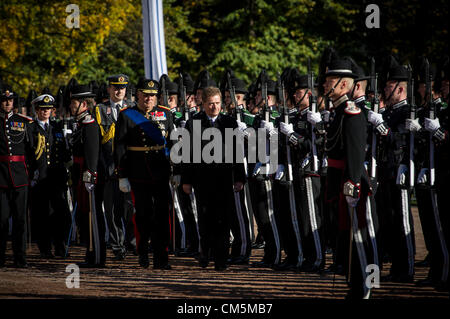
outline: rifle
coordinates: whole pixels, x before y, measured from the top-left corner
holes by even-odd
[[[179,76],[179,93],[180,91],[179,98],[179,105],[183,105],[185,121],[188,121],[189,119],[189,108],[187,104],[186,93],[186,88],[184,84],[184,79],[182,74],[180,71]]]
[[[425,96],[428,97],[429,118],[432,120],[435,119],[436,107],[434,102],[433,104],[432,89],[432,81],[430,71],[430,67],[428,59],[425,59],[425,75],[426,87]],[[435,178],[435,171],[434,150],[433,133],[429,132],[429,174],[430,172],[429,186],[432,187],[434,186]]]
[[[415,121],[416,113],[416,109],[414,93],[414,80],[412,76],[412,69],[410,65],[408,65],[408,78],[407,99],[410,106],[410,119]],[[414,133],[410,132],[409,155],[409,176],[410,188],[414,187],[415,168],[414,163]]]
[[[378,113],[379,111],[379,100],[377,94],[377,79],[378,75],[375,70],[375,60],[373,56],[371,59],[371,69],[370,82],[371,80],[370,86],[373,91],[374,91],[373,104],[373,112]],[[377,178],[376,177],[376,165],[377,167],[376,156],[377,137],[375,133],[376,132],[372,132],[371,156],[371,170],[370,177],[373,179]]]
[[[317,97],[315,96],[314,89],[313,84],[314,86],[314,74],[312,70],[311,71],[310,59],[308,59],[308,89],[310,90],[311,94],[309,98],[309,100],[311,112],[315,113],[317,110]],[[314,125],[311,125],[311,144],[313,159],[312,167],[314,172],[318,172],[318,160],[316,144],[315,127]]]
[[[227,74],[227,82],[228,90],[229,90],[232,103],[235,105],[236,119],[237,121],[241,121],[242,119],[242,112],[241,108],[237,105],[237,101],[236,97],[235,88],[232,84],[231,75],[231,73],[228,69]]]
[[[168,107],[168,91],[166,89],[166,75],[163,75],[161,78],[160,85],[161,83],[161,89],[163,100],[163,104],[164,106]]]

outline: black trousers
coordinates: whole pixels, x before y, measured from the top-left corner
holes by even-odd
[[[181,184],[178,189],[179,200],[182,212],[185,227],[186,237],[186,246],[187,250],[194,253],[199,251],[199,235],[197,229],[198,226],[195,217],[192,205],[191,197],[183,191]]]
[[[65,243],[70,227],[71,217],[66,196],[66,189],[65,185],[61,185],[58,181],[47,178],[38,182],[35,186],[30,188],[31,202],[31,217],[34,222],[32,230],[36,237],[38,246],[41,253],[46,253],[51,252],[53,242],[56,254],[60,255],[65,253]]]
[[[103,189],[102,185],[97,185],[91,195],[94,195],[91,204],[89,194],[85,187],[83,182],[80,181],[74,191],[74,196],[77,200],[77,213],[80,229],[80,236],[86,246],[86,252],[85,261],[90,264],[104,265],[106,261],[106,248],[105,235],[106,229],[102,205],[102,201],[98,199],[102,197]],[[90,214],[91,206],[95,213]]]
[[[229,255],[230,225],[230,217],[234,203],[232,186],[219,184],[205,183],[206,184],[194,185],[198,206],[198,217],[200,237],[201,252],[204,257],[214,256],[215,266],[225,266]]]
[[[245,204],[245,189],[235,195],[233,201],[234,205],[231,205],[231,228],[231,232],[233,235],[233,240],[231,248],[231,256],[234,257],[242,256],[249,257],[251,252],[251,240],[249,224],[249,217],[246,205]],[[239,211],[237,205],[239,205],[240,209]]]
[[[411,274],[411,261],[415,253],[414,228],[410,205],[402,204],[402,191],[396,183],[396,179],[382,179],[380,176],[380,183],[376,194],[377,200],[377,210],[380,223],[380,242],[382,246],[382,252],[388,253],[392,260],[391,274],[397,276],[406,275]],[[410,195],[410,190],[406,190],[406,195],[409,203]],[[409,236],[406,235],[407,226],[409,229]],[[404,208],[406,211],[406,218],[404,215]]]
[[[130,181],[132,190],[135,198],[136,220],[136,224],[140,237],[137,246],[138,255],[143,255],[148,254],[148,243],[150,239],[153,250],[153,263],[158,266],[167,264],[168,260],[168,247],[170,239],[169,208],[170,192],[168,180],[157,183],[141,183]]]
[[[125,237],[123,225],[129,225],[129,214],[127,214],[128,207],[127,200],[127,196],[130,197],[130,193],[124,193],[120,191],[119,184],[117,179],[107,179],[103,186],[103,190],[98,193],[102,198],[97,199],[103,202],[106,220],[109,232],[109,241],[114,254],[123,253],[126,251],[125,242]]]
[[[26,217],[28,194],[28,186],[24,186],[17,188],[10,188],[6,189],[0,188],[0,259],[4,259],[9,230],[9,218],[12,217],[12,245],[14,257],[15,260],[23,260],[26,256]]]
[[[258,175],[256,178],[249,178],[248,182],[251,196],[252,206],[259,233],[261,233],[265,241],[265,244],[263,261],[270,264],[278,263],[281,256],[281,247],[279,247],[280,242],[278,229],[279,223],[275,217],[275,223],[271,223],[268,207],[268,195],[265,183],[266,181],[263,176]],[[274,192],[272,192],[272,198],[276,201],[276,187]],[[275,213],[275,206],[274,208],[274,215]],[[272,182],[268,181],[272,184]]]

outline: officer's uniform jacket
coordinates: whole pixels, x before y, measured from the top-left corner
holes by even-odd
[[[101,139],[99,126],[93,117],[86,111],[75,119],[74,127],[71,142],[73,157],[72,176],[72,180],[75,185],[83,181],[87,182],[96,183],[98,178],[98,170],[100,151],[100,147]],[[88,172],[93,178],[89,181],[82,177],[85,172]]]
[[[12,111],[7,114],[0,110],[0,188],[15,188],[25,186],[27,186],[29,182],[28,175],[28,169],[27,165],[31,158],[31,153],[32,153],[28,128],[29,124],[32,123],[32,118],[19,114],[14,114]]]
[[[114,157],[113,155],[114,147],[113,143],[117,120],[120,112],[128,107],[133,106],[128,104],[126,100],[123,100],[121,109],[115,105],[111,105],[111,99],[105,103],[99,104],[95,107],[94,115],[96,120],[99,125],[101,137],[101,144],[100,169],[107,178],[114,176]]]
[[[56,182],[66,185],[67,179],[67,173],[64,164],[70,161],[71,155],[60,124],[63,122],[49,121],[48,131],[44,130],[37,120],[31,123],[29,128],[34,156],[32,168],[33,171],[37,169],[39,173],[38,181],[48,178],[50,178]]]
[[[360,190],[360,200],[357,208],[359,225],[362,226],[365,221],[364,215],[365,213],[365,202],[364,197],[368,195],[370,191],[368,176],[364,168],[365,149],[367,137],[366,128],[366,120],[361,110],[352,101],[348,101],[348,96],[344,95],[334,102],[334,119],[330,124],[327,131],[327,139],[325,147],[328,158],[327,185],[326,186],[326,198],[328,201],[339,200],[339,224],[341,229],[345,229],[349,227],[348,215],[343,194],[343,184],[349,182]]]
[[[146,132],[127,115],[127,110],[120,111],[114,143],[115,147],[114,157],[117,168],[117,173],[119,178],[128,178],[131,182],[154,183],[163,182],[167,181],[170,175],[170,164],[167,153],[170,149],[171,144],[170,139],[170,133],[174,128],[172,119],[172,115],[169,108],[160,105],[155,107],[145,115],[137,106],[127,109],[136,111],[146,117],[153,127],[157,129],[165,139],[166,143],[159,144],[145,133]]]

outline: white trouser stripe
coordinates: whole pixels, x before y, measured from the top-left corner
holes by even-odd
[[[312,184],[312,178],[309,176],[305,178],[305,179],[309,212],[312,234],[313,234],[314,242],[316,250],[316,260],[314,264],[317,267],[319,267],[322,261],[322,253],[319,233],[318,232],[316,217],[315,203],[314,200]]]
[[[238,220],[240,232],[241,240],[241,250],[240,255],[242,256],[246,255],[247,245],[247,238],[245,230],[245,224],[242,212],[241,201],[240,196],[240,192],[234,192],[234,190],[233,189],[236,209]]]
[[[378,260],[378,255],[376,237],[375,233],[373,220],[372,216],[371,205],[370,197],[368,195],[366,205],[366,217],[369,235],[371,242],[373,253],[373,263],[377,265],[379,265]]]
[[[442,226],[440,221],[439,212],[437,201],[437,195],[434,189],[431,189],[431,195],[433,210],[436,229],[439,237],[443,258],[443,267],[442,271],[441,280],[444,282],[446,282],[448,278],[449,258],[448,250],[447,247],[445,239],[443,233]]]
[[[194,189],[192,189],[192,191],[190,195],[191,205],[193,213],[197,231],[199,242],[200,243],[201,238],[199,230],[198,219],[198,213],[195,196]],[[201,254],[201,246],[199,243],[199,251]]]
[[[268,212],[269,218],[271,225],[275,242],[276,246],[276,257],[274,263],[278,265],[280,257],[281,253],[281,250],[278,231],[277,229],[276,222],[273,209],[273,197],[271,184],[270,180],[265,180],[266,191],[267,195],[268,207]]]
[[[296,208],[295,199],[294,187],[292,183],[290,183],[289,186],[289,194],[290,206],[291,218],[296,238],[297,243],[298,253],[297,267],[301,267],[303,263],[304,260],[302,247],[301,238],[299,227],[299,223],[298,221]]]
[[[409,269],[408,274],[412,276],[414,273],[414,251],[413,247],[411,229],[409,219],[409,205],[408,190],[402,188],[401,192],[402,202],[402,213],[403,225],[405,236],[408,252],[408,259]]]

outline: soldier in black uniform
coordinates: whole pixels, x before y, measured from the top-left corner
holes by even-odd
[[[115,168],[113,153],[114,148],[113,144],[116,125],[120,111],[128,107],[128,103],[125,98],[127,88],[129,81],[128,77],[124,74],[119,74],[108,77],[108,85],[107,89],[109,96],[109,101],[95,106],[95,117],[100,128],[101,138],[101,145],[100,168],[105,179],[98,182],[98,192],[101,196],[96,200],[103,201],[104,205],[106,219],[109,232],[109,241],[116,260],[122,260],[126,257],[125,236],[122,225],[126,226],[130,223],[131,217],[128,213],[129,209],[128,204],[131,200],[129,193],[120,192],[117,177],[114,172]]]
[[[435,145],[435,174],[436,178],[435,185],[439,215],[439,220],[445,243],[442,242],[438,225],[432,217],[437,217],[428,210],[427,216],[422,216],[430,220],[430,239],[430,270],[428,276],[425,280],[417,282],[421,285],[430,285],[439,288],[449,288],[449,255],[450,236],[449,231],[450,227],[449,223],[450,201],[448,197],[449,191],[449,187],[450,169],[448,164],[450,160],[450,137],[449,135],[450,123],[448,103],[448,98],[444,101],[444,93],[448,92],[449,76],[449,64],[443,66],[438,74],[434,84],[433,95],[433,101],[437,112],[437,116],[434,120],[426,116],[424,120],[424,129],[432,135],[432,140]]]
[[[280,132],[289,137],[288,142],[291,150],[294,191],[297,199],[298,226],[300,230],[303,253],[302,270],[311,271],[317,271],[325,264],[324,251],[324,242],[322,236],[322,217],[319,208],[320,184],[320,177],[317,172],[314,172],[312,162],[312,147],[311,120],[316,126],[315,130],[316,136],[316,144],[320,144],[318,127],[323,133],[323,124],[318,124],[322,121],[319,113],[316,113],[316,119],[310,119],[313,114],[309,109],[311,92],[308,86],[308,75],[300,75],[298,71],[294,71],[292,75],[293,79],[292,99],[294,100],[293,106],[297,106],[299,111],[294,107],[289,110],[289,125],[280,120]],[[299,252],[296,248],[294,238],[290,242],[284,241],[285,246],[290,245],[292,249],[288,249],[288,258],[286,266],[292,265],[298,267],[298,256]],[[280,205],[283,207],[281,211],[289,211],[289,198],[280,199]],[[287,194],[287,190],[280,194]]]
[[[5,254],[9,228],[9,217],[12,217],[13,226],[12,233],[12,245],[14,257],[14,264],[16,267],[23,268],[27,267],[26,254],[25,248],[26,242],[26,216],[29,178],[27,164],[32,157],[32,153],[29,134],[27,130],[28,126],[33,120],[29,117],[19,114],[15,114],[13,110],[13,103],[15,94],[9,85],[4,84],[1,89],[0,104],[0,204],[0,267],[4,267],[5,263]]]
[[[170,163],[166,153],[168,138],[173,127],[172,119],[169,108],[157,105],[157,96],[159,85],[158,81],[141,78],[137,86],[137,105],[120,112],[115,138],[115,159],[121,192],[133,192],[135,200],[136,218],[136,223],[140,238],[137,242],[137,248],[139,256],[139,264],[146,269],[149,265],[148,252],[149,251],[148,242],[150,238],[153,250],[153,269],[171,269],[168,260],[168,246],[170,237],[169,212],[170,189],[169,191]]]
[[[342,262],[346,267],[350,288],[348,298],[368,298],[369,292],[365,284],[365,270],[368,263],[366,258],[365,213],[366,199],[370,189],[367,173],[364,168],[364,164],[366,140],[366,122],[361,110],[347,97],[353,86],[353,79],[357,76],[352,72],[350,59],[334,57],[329,66],[325,76],[324,90],[333,103],[334,118],[327,130],[327,141],[325,149],[328,157],[326,200],[330,202],[330,211],[338,216],[339,232],[337,246],[337,260]]]
[[[85,238],[87,247],[85,262],[80,264],[80,267],[104,267],[106,259],[105,226],[103,211],[101,201],[95,199],[102,196],[102,188],[96,189],[97,180],[104,178],[99,171],[99,163],[101,139],[99,126],[88,110],[94,106],[94,99],[95,95],[88,85],[76,84],[71,90],[71,97],[70,110],[75,119],[72,136],[71,143],[73,157],[72,176],[72,184],[74,197],[77,201],[78,207],[78,216],[80,216],[80,227],[81,237]]]
[[[65,241],[69,227],[70,215],[66,194],[68,178],[65,164],[71,160],[71,155],[63,133],[62,127],[55,121],[50,121],[50,115],[55,106],[55,99],[50,94],[43,94],[32,101],[36,110],[37,118],[29,127],[30,134],[35,158],[31,165],[33,176],[31,183],[31,211],[36,231],[38,247],[42,258],[65,257]],[[52,241],[55,249],[55,254],[52,253]]]
[[[228,255],[230,226],[230,205],[234,205],[232,185],[235,192],[242,190],[246,179],[243,164],[236,164],[234,157],[232,163],[225,162],[225,152],[222,151],[222,156],[219,163],[205,163],[205,159],[201,158],[200,163],[194,163],[195,157],[191,156],[191,163],[182,163],[181,183],[186,194],[191,193],[193,186],[196,192],[199,215],[200,242],[201,246],[200,267],[208,267],[209,258],[214,255],[215,269],[219,271],[225,270]],[[203,134],[204,129],[215,128],[221,131],[222,139],[221,144],[222,150],[225,146],[225,128],[234,129],[238,127],[237,121],[227,115],[220,113],[222,104],[220,90],[215,87],[202,89],[203,111],[186,123],[186,129],[190,132],[191,154],[194,152],[193,147],[196,139],[201,139],[202,148],[211,141],[202,140],[199,134]],[[200,131],[194,131],[194,126],[200,123]],[[236,149],[233,142],[233,151]]]
[[[249,175],[249,186],[253,212],[258,227],[258,231],[265,240],[264,252],[264,256],[261,261],[251,264],[256,267],[272,267],[277,264],[281,264],[281,244],[279,232],[279,218],[277,218],[279,210],[275,202],[277,195],[273,190],[273,174],[261,174],[262,168],[261,163],[249,163],[248,169]],[[263,73],[261,72],[257,84],[255,102],[255,107],[251,110],[254,115],[252,124],[248,126],[253,128],[256,135],[256,141],[260,138],[267,138],[269,134],[277,134],[273,124],[278,116],[276,109],[276,82],[267,78],[267,100],[268,106],[265,105],[266,102],[262,95],[262,83],[261,78]],[[269,112],[269,121],[265,122],[265,112]],[[264,128],[263,134],[266,136],[260,137],[259,128]],[[258,154],[259,150],[252,150]]]
[[[410,125],[410,129],[406,128],[410,115],[410,107],[407,100],[408,70],[393,59],[389,69],[386,85],[384,89],[386,109],[382,114],[368,111],[368,121],[373,125],[380,140],[379,144],[377,165],[378,169],[377,209],[380,222],[380,236],[381,252],[388,253],[392,260],[392,265],[389,276],[381,279],[388,281],[412,282],[414,273],[414,255],[415,249],[413,221],[410,208],[409,169],[409,143],[410,131],[418,125]]]

